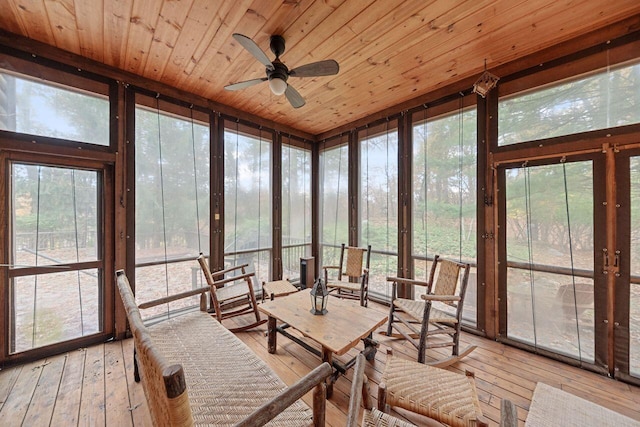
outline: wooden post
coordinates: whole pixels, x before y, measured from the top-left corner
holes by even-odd
[[[268,337],[268,352],[272,354],[276,352],[277,339],[276,318],[269,316],[268,319],[267,331]]]

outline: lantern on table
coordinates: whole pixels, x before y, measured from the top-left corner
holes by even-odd
[[[327,313],[326,306],[328,298],[328,291],[326,286],[324,282],[321,278],[317,278],[314,283],[310,293],[311,297],[311,303],[312,307],[310,311],[315,315],[323,315]]]

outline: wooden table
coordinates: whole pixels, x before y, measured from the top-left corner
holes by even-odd
[[[334,372],[327,382],[327,397],[331,397],[333,385],[339,376],[355,364],[355,358],[343,364],[333,359],[333,355],[343,355],[353,348],[362,340],[365,346],[362,352],[369,361],[375,357],[378,343],[372,339],[372,332],[387,321],[387,315],[372,309],[361,307],[357,301],[330,298],[327,305],[328,312],[324,315],[314,315],[310,312],[311,304],[310,290],[303,290],[259,305],[258,309],[268,315],[268,350],[271,354],[276,352],[276,335],[280,333],[321,358],[333,366]],[[297,336],[290,334],[286,329],[290,327],[295,329],[305,336],[321,345],[321,352]],[[283,323],[277,326],[277,320]]]

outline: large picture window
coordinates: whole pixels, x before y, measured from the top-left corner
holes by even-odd
[[[395,122],[388,122],[373,133],[372,130],[360,132],[360,210],[360,232],[359,241],[362,248],[370,244],[372,248],[369,287],[372,294],[376,293],[382,296],[389,296],[389,287],[386,282],[386,277],[395,276],[397,271],[398,243],[398,134]]]
[[[105,146],[109,145],[109,128],[110,118],[108,97],[66,86],[33,80],[27,76],[16,74],[0,69],[0,129],[15,132],[48,137],[52,137]]]
[[[413,245],[414,273],[416,279],[427,280],[434,255],[470,263],[472,266],[465,298],[463,316],[466,322],[476,324],[476,288],[476,198],[477,185],[476,170],[477,160],[476,137],[476,113],[475,109],[460,110],[448,115],[427,119],[426,112],[413,123]]]
[[[632,124],[640,123],[640,62],[597,71],[591,74],[574,78],[568,80],[501,99],[499,103],[499,145],[506,145]]]
[[[272,134],[261,130],[239,126],[224,129],[225,177],[224,195],[225,199],[225,266],[249,264],[248,271],[255,271],[258,282],[269,281],[271,276],[272,226],[271,216],[272,206],[271,189],[272,151]],[[258,284],[254,282],[254,288],[258,289]]]
[[[320,158],[320,196],[321,246],[320,250],[321,258],[321,265],[337,265],[340,255],[340,247],[342,243],[348,244],[348,211],[348,145],[342,145],[321,151]]]
[[[198,286],[197,279],[198,266],[195,260],[200,251],[207,254],[209,237],[209,128],[204,124],[183,116],[177,116],[162,112],[159,108],[154,109],[138,106],[136,110],[136,234],[136,299],[138,303],[181,292]],[[143,311],[144,316],[151,317],[182,308],[186,303],[182,301]],[[198,304],[195,297],[190,304]]]
[[[295,147],[291,145],[284,145],[282,149],[282,243],[283,277],[293,279],[299,276],[299,268],[300,258],[311,256],[311,151]]]

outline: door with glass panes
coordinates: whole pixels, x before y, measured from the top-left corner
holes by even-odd
[[[499,165],[498,170],[499,189],[498,248],[499,257],[500,337],[503,341],[607,374],[633,377],[632,382],[640,378],[640,315],[640,157],[637,153],[611,148],[604,152],[531,161],[518,164]]]
[[[18,360],[30,354],[45,354],[102,341],[111,332],[113,301],[106,289],[104,240],[107,229],[104,222],[105,171],[100,165],[64,163],[35,163],[13,156],[5,164],[9,179],[5,180],[4,189],[9,196],[8,223],[10,249],[4,261],[8,274],[4,289],[5,301],[3,311],[7,312],[4,329],[6,342],[3,358]]]

